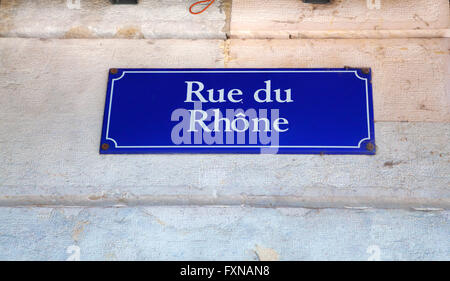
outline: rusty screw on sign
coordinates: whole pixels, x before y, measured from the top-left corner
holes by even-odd
[[[326,4],[330,3],[330,0],[301,0],[305,3],[314,4]]]
[[[369,142],[369,143],[366,144],[366,149],[370,151],[373,151],[375,148],[374,144]]]
[[[115,68],[111,68],[113,69],[110,69],[110,73],[113,74],[117,74],[118,72],[119,71]]]
[[[109,144],[105,143],[104,142],[101,146],[102,150],[108,150],[109,148]]]

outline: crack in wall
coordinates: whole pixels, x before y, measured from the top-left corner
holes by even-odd
[[[231,27],[232,7],[232,0],[222,0],[220,4],[220,11],[224,13],[226,18],[225,17],[225,22],[224,26],[222,30],[224,32],[226,39],[229,39],[231,35]]]

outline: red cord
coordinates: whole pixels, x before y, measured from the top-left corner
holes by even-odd
[[[190,13],[195,15],[200,14],[202,13],[212,5],[215,1],[216,0],[201,0],[203,1],[199,1],[191,5],[189,9]],[[200,11],[199,12],[195,12],[192,10],[194,7],[195,6],[202,3],[205,3],[208,2],[210,3]]]

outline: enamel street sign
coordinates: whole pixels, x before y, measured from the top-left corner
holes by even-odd
[[[111,69],[109,75],[100,148],[100,154],[201,153],[269,153],[302,154],[375,154],[375,146],[371,78],[371,69],[344,69]]]

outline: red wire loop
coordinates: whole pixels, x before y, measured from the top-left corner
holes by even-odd
[[[189,11],[190,13],[195,15],[203,13],[206,10],[216,1],[214,0],[203,0],[195,3],[190,6]],[[196,5],[204,3],[206,3],[208,2],[210,3],[200,11],[199,12],[195,12],[192,10]]]

